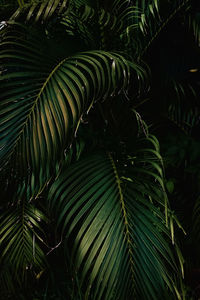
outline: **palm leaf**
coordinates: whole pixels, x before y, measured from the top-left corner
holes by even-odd
[[[96,36],[98,36],[98,44],[101,49],[106,49],[111,48],[115,45],[116,50],[120,45],[119,35],[123,36],[126,32],[130,32],[133,28],[137,27],[137,22],[134,20],[131,24],[127,30],[127,24],[129,24],[129,19],[137,18],[137,12],[135,6],[130,6],[121,8],[121,6],[114,9],[111,8],[107,10],[101,7],[97,9],[87,5],[82,5],[81,7],[75,8],[65,14],[60,22],[66,26],[66,31],[71,35],[77,35],[77,32],[82,39],[86,39],[90,42],[90,46],[96,39]],[[111,37],[113,40],[112,45],[110,42]]]
[[[64,13],[62,12],[66,11],[69,5],[69,0],[44,0],[46,1],[41,1],[33,3],[32,2],[25,5],[24,3],[20,3],[20,6],[11,17],[10,20],[15,20],[21,17],[25,16],[25,18],[27,22],[31,21],[36,22],[41,22],[41,23],[45,22],[51,18],[54,14],[58,15]]]
[[[46,265],[44,252],[39,244],[43,243],[44,233],[41,227],[41,222],[47,221],[44,214],[30,203],[27,198],[28,196],[28,188],[26,191],[25,184],[14,198],[13,202],[17,204],[1,213],[0,222],[0,243],[1,257],[0,261],[1,267],[0,278],[2,288],[6,286],[10,292],[14,286],[12,282],[14,278],[17,284],[24,284],[30,271],[36,273],[42,270]]]
[[[124,51],[124,47],[129,54],[129,55],[133,56],[133,53],[128,52],[130,45],[132,45],[132,49],[137,47],[138,42],[137,35],[137,31],[139,28],[139,22],[140,18],[141,10],[137,5],[133,5],[130,1],[124,0],[116,0],[107,4],[106,2],[105,6],[107,5],[108,7],[105,15],[104,13],[105,27],[102,21],[102,33],[106,36],[107,34],[109,39],[109,35],[106,33],[110,31],[110,28],[114,28],[115,32],[118,33],[117,38],[119,42],[115,42],[120,49],[120,50]],[[107,26],[110,22],[112,19],[112,26]],[[112,32],[110,36],[115,35]],[[108,16],[106,21],[105,16]],[[109,45],[109,40],[108,42]]]
[[[168,118],[187,135],[191,135],[193,128],[199,124],[199,112],[198,108],[192,108],[189,110],[185,110],[184,108],[178,107],[175,105],[170,105],[169,108],[168,114]]]
[[[170,232],[166,225],[165,208],[167,204],[162,179],[162,167],[160,163],[160,156],[157,150],[158,145],[154,138],[149,138],[146,143],[153,146],[145,147],[137,156],[124,159],[115,158],[113,153],[104,153],[86,157],[70,167],[62,173],[53,184],[49,193],[49,201],[51,209],[55,212],[58,224],[67,238],[66,243],[71,250],[72,270],[79,275],[80,286],[85,295],[85,299],[141,299],[156,299],[158,294],[165,299],[169,299],[171,293],[166,289],[166,285],[175,294],[173,283],[172,272],[176,273],[177,269],[173,253],[170,247]],[[179,300],[181,295],[176,295]]]
[[[35,176],[44,177],[46,173],[48,179],[51,168],[69,145],[81,121],[82,115],[88,112],[95,101],[105,99],[112,93],[125,89],[129,81],[130,73],[129,63],[124,58],[118,54],[101,51],[91,51],[82,53],[69,57],[63,58],[59,60],[55,53],[49,56],[46,53],[48,44],[42,49],[44,36],[41,37],[22,34],[21,25],[18,30],[8,29],[3,36],[3,40],[1,44],[2,49],[0,54],[3,64],[3,74],[1,77],[1,101],[0,106],[1,122],[0,127],[1,137],[0,144],[1,148],[0,165],[2,166],[12,159],[16,160],[21,165],[21,169],[26,171],[27,167],[31,168],[34,172]],[[136,65],[132,66],[137,69]]]
[[[168,8],[167,10],[165,5],[161,5],[163,3],[160,3],[160,6],[155,1],[151,1],[155,3],[152,7],[152,3],[147,3],[144,9],[143,15],[141,17],[140,28],[143,35],[147,37],[144,44],[143,49],[140,49],[139,58],[142,58],[143,56],[152,44],[157,38],[160,34],[176,16],[182,9],[187,9],[185,8],[190,6],[190,0],[176,0],[178,1],[174,1],[172,6],[171,1],[166,1],[167,6],[168,4],[169,10]],[[167,12],[168,15],[166,15],[166,10]],[[159,17],[156,16],[158,15]]]
[[[78,7],[74,7],[68,12],[64,14],[62,18],[60,23],[65,26],[65,31],[66,29],[67,34],[74,36],[78,36],[83,39],[84,43],[87,43],[91,48],[91,44],[94,48],[99,48],[95,43],[96,37],[99,36],[99,31],[98,33],[99,25],[98,21],[99,15],[98,17],[99,13],[95,9],[87,5],[83,5],[85,6]]]

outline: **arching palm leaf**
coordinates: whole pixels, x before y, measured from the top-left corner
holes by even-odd
[[[85,294],[85,299],[141,299],[156,299],[157,295],[168,300],[170,293],[166,291],[166,286],[174,292],[172,272],[177,272],[175,260],[169,245],[170,239],[170,233],[166,226],[164,208],[167,204],[162,181],[162,169],[156,141],[151,137],[148,141],[155,146],[147,146],[134,157],[125,158],[121,160],[117,158],[111,153],[94,155],[81,160],[62,173],[53,184],[49,194],[49,200],[50,206],[57,216],[58,226],[62,228],[63,234],[67,236],[66,244],[70,249],[72,246],[72,270],[79,275],[81,287]]]
[[[71,57],[63,58],[59,60],[55,53],[48,55],[46,53],[49,44],[45,45],[41,40],[44,36],[38,41],[38,36],[28,36],[22,32],[23,28],[20,27],[15,30],[6,30],[1,46],[2,48],[0,56],[3,62],[3,74],[1,77],[1,122],[0,126],[1,138],[0,144],[1,150],[0,164],[3,166],[12,158],[20,161],[21,168],[26,170],[28,166],[34,171],[35,175],[42,176],[49,178],[51,168],[70,143],[78,127],[84,113],[88,112],[95,101],[108,97],[111,93],[119,91],[118,87],[120,82],[120,90],[125,89],[128,83],[130,75],[130,70],[129,63],[120,55],[113,53],[108,53],[101,51],[92,51],[78,54]]]

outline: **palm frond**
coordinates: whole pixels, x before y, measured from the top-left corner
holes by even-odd
[[[166,286],[175,294],[171,272],[177,272],[175,260],[170,245],[170,231],[166,225],[167,202],[165,193],[163,189],[162,172],[157,142],[152,136],[144,142],[153,146],[145,147],[134,156],[118,159],[114,153],[104,153],[84,158],[64,171],[53,184],[49,193],[49,204],[57,218],[58,226],[66,237],[66,246],[71,249],[72,269],[79,277],[80,285],[86,299],[140,299],[156,299],[158,294],[165,299],[169,299],[170,292],[166,290]]]
[[[19,285],[25,283],[28,275],[30,271],[36,273],[42,270],[45,266],[45,256],[40,244],[43,242],[44,234],[40,223],[46,221],[44,214],[28,201],[27,197],[28,193],[24,185],[17,195],[14,198],[12,202],[16,204],[7,209],[4,208],[4,212],[1,213],[0,222],[0,244],[1,256],[0,265],[1,263],[0,279],[2,284],[1,287],[6,286],[5,282],[7,282],[7,287],[9,291],[12,286],[12,280],[16,281]]]
[[[112,9],[112,7],[108,10],[101,7],[97,9],[93,7],[86,5],[81,6],[81,7],[73,9],[68,13],[64,14],[61,23],[65,25],[67,33],[74,35],[80,34],[79,36],[89,40],[90,44],[98,37],[98,44],[101,49],[109,49],[115,46],[115,49],[118,49],[120,45],[118,37],[120,35],[124,36],[125,32],[130,32],[133,28],[137,27],[137,21],[132,22],[127,30],[127,26],[130,22],[129,23],[129,19],[137,18],[136,14],[137,15],[135,7],[129,6],[122,9]],[[111,37],[113,40],[112,45],[110,42]]]
[[[200,121],[199,115],[199,111],[198,107],[192,107],[188,109],[184,108],[183,106],[174,104],[175,105],[170,105],[168,111],[168,117],[170,121],[171,121],[186,134],[190,136],[194,127],[199,125]]]
[[[41,22],[41,23],[45,22],[51,18],[54,14],[58,15],[61,14],[68,9],[70,0],[44,0],[46,1],[41,1],[33,3],[32,2],[27,4],[21,3],[20,2],[20,6],[12,16],[11,15],[10,21],[12,20],[16,20],[20,17],[24,17],[27,22],[31,21],[34,22]]]
[[[147,50],[156,39],[162,31],[176,16],[182,9],[188,7],[190,3],[190,0],[178,0],[174,2],[172,6],[170,1],[169,0],[168,6],[172,7],[171,8],[166,10],[166,7],[161,5],[160,6],[154,3],[154,5],[148,3],[144,9],[143,15],[141,17],[140,27],[142,32],[144,36],[148,36],[145,42],[145,45],[141,51],[138,58],[142,58],[144,54],[145,54]],[[165,14],[165,11],[167,11],[168,15]],[[168,2],[167,0],[166,3]]]
[[[21,26],[15,30],[7,28],[1,44],[2,49],[0,56],[3,63],[3,74],[1,77],[1,108],[0,112],[1,116],[1,122],[0,126],[1,138],[0,144],[1,148],[0,162],[1,166],[5,165],[10,159],[18,160],[22,170],[27,170],[27,167],[33,169],[36,176],[42,177],[48,174],[47,178],[49,178],[50,170],[59,157],[69,145],[78,128],[82,118],[83,114],[88,113],[92,105],[99,100],[105,99],[113,93],[126,89],[130,76],[130,64],[123,57],[118,54],[101,51],[91,51],[82,53],[69,57],[63,58],[58,61],[55,52],[47,56],[46,51],[49,44],[47,44],[42,51],[41,46],[45,44],[40,41],[46,37],[31,36],[21,34]],[[131,64],[135,68],[137,69],[137,65]]]
[[[84,6],[78,7],[74,6],[70,11],[64,14],[60,22],[61,24],[65,26],[65,31],[66,29],[67,34],[74,36],[79,36],[80,39],[83,39],[84,43],[87,43],[89,47],[98,48],[100,48],[96,45],[100,43],[98,41],[95,45],[94,41],[96,40],[96,36],[99,36],[98,12],[93,8],[87,5],[82,5]]]
[[[116,26],[115,29],[120,28],[119,37],[120,35],[121,46],[121,50],[124,49],[124,44],[126,48],[126,50],[129,54],[129,55],[133,56],[133,53],[129,52],[128,50],[131,44],[131,49],[139,47],[138,46],[139,41],[137,38],[137,31],[139,28],[139,23],[140,19],[141,11],[140,7],[132,2],[125,0],[118,0],[110,3],[108,10],[111,15],[111,16],[115,16],[118,21]]]

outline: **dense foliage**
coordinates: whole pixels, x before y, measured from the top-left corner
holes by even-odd
[[[198,299],[200,292],[200,194],[199,181],[200,177],[199,102],[199,73],[200,9],[197,2],[190,0],[114,0],[109,2],[102,0],[79,0],[11,1],[1,0],[0,21],[0,170],[0,192],[1,196],[0,215],[0,299],[89,299],[93,300],[160,299]]]

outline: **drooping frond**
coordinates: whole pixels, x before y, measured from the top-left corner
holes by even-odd
[[[50,19],[54,14],[59,15],[66,11],[69,5],[70,0],[44,0],[46,1],[33,2],[27,4],[21,3],[20,7],[17,9],[15,13],[11,16],[10,21],[15,20],[22,16],[24,16],[26,21],[39,22],[43,23]]]
[[[121,50],[125,48],[129,55],[133,56],[133,53],[132,53],[128,51],[131,44],[131,49],[134,49],[138,47],[139,40],[137,38],[137,31],[139,28],[139,24],[141,12],[141,10],[138,5],[133,2],[126,0],[118,0],[116,1],[110,2],[107,9],[108,9],[110,15],[115,17],[118,21],[115,28],[120,28],[119,37],[120,37],[121,45]]]
[[[1,137],[0,144],[1,148],[0,165],[3,166],[11,159],[18,162],[23,170],[30,168],[42,178],[45,173],[49,179],[50,170],[59,157],[70,144],[82,118],[83,114],[88,112],[93,104],[98,100],[104,99],[113,93],[125,89],[129,81],[130,73],[130,65],[124,58],[118,54],[101,51],[91,51],[78,54],[70,57],[66,57],[58,59],[55,52],[51,53],[51,49],[48,40],[45,46],[41,39],[45,40],[45,36],[38,37],[38,35],[26,35],[26,30],[20,26],[15,29],[7,29],[2,40],[0,57],[3,63],[3,71],[0,84],[1,92],[0,113],[1,117],[0,126]],[[130,64],[135,68],[138,69],[136,65]]]
[[[165,299],[169,299],[170,295],[169,289],[174,292],[172,273],[177,271],[175,260],[169,245],[170,239],[170,232],[166,225],[167,202],[165,193],[163,189],[162,168],[156,140],[150,137],[144,143],[144,148],[134,156],[118,158],[112,153],[104,153],[84,158],[67,169],[63,171],[51,187],[49,194],[49,204],[57,219],[58,226],[66,237],[66,245],[69,249],[72,261],[72,271],[79,275],[79,283],[86,299],[104,300],[111,299],[156,299],[157,295]]]

